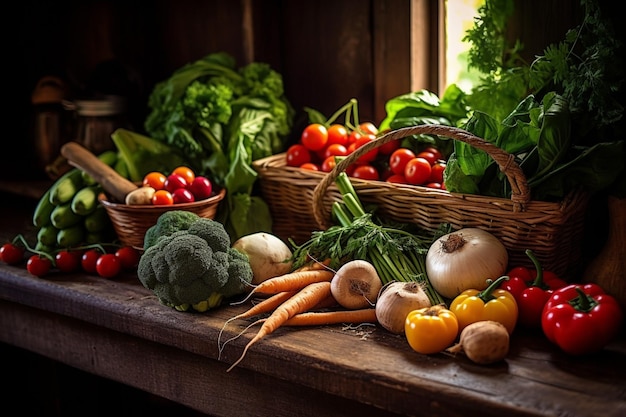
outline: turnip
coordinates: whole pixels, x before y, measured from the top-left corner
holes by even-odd
[[[270,278],[283,275],[291,271],[293,262],[291,249],[278,237],[272,234],[263,232],[259,232],[243,236],[233,243],[232,247],[237,250],[247,255],[253,274],[253,278],[251,284],[256,285]]]

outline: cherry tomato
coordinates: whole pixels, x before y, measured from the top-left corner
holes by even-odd
[[[305,169],[316,171],[320,171],[320,167],[313,163],[309,162],[301,165],[300,168]]]
[[[187,188],[187,180],[182,176],[178,174],[170,174],[166,179],[164,186],[164,189],[172,193],[176,190],[180,188]]]
[[[121,263],[115,254],[107,253],[100,256],[96,262],[96,269],[99,276],[106,278],[111,278],[117,276],[120,272],[122,267]]]
[[[180,188],[175,190],[172,194],[172,196],[174,204],[189,203],[194,202],[195,200],[194,194],[192,192],[185,188]]]
[[[154,171],[156,172],[151,172],[145,175],[142,182],[143,186],[149,186],[157,190],[163,189],[167,178],[163,173]]]
[[[152,204],[155,205],[173,205],[174,203],[173,197],[171,193],[169,191],[162,189],[164,190],[157,190],[154,194],[152,198]]]
[[[348,138],[348,145],[351,145],[357,142],[363,135],[363,134],[358,131],[358,130],[354,130],[350,132]]]
[[[325,159],[329,157],[330,156],[344,156],[348,155],[348,150],[346,146],[340,144],[334,143],[336,144],[331,144],[326,147],[324,152],[323,159]]]
[[[294,144],[289,147],[286,153],[286,160],[287,166],[299,167],[303,164],[311,161],[311,154],[309,150],[304,145],[300,144]]]
[[[391,155],[395,150],[399,149],[401,145],[401,141],[399,140],[393,140],[391,141],[386,143],[378,147],[379,153],[383,155]]]
[[[74,272],[80,269],[81,263],[80,252],[74,251],[62,250],[55,255],[55,262],[56,266],[61,272],[68,273]]]
[[[84,271],[89,274],[96,274],[97,272],[96,265],[97,261],[101,255],[100,251],[96,249],[91,249],[83,253],[81,260],[81,266]]]
[[[35,254],[30,257],[27,262],[27,268],[28,272],[37,277],[42,277],[46,275],[50,270],[52,266],[51,260],[43,256]]]
[[[363,122],[359,124],[359,131],[360,129],[363,134],[370,134],[377,135],[378,133],[378,129],[373,123],[369,122]]]
[[[378,154],[378,148],[373,148],[373,149],[364,154],[358,158],[357,163],[362,164],[366,164],[374,160]],[[376,140],[376,136],[373,134],[363,134],[355,143],[355,150],[366,144]]]
[[[422,150],[426,152],[430,152],[434,154],[436,158],[436,160],[443,160],[444,158],[442,153],[440,150],[433,146],[429,146]]]
[[[386,179],[387,182],[403,184],[408,184],[408,182],[404,176],[403,174],[393,174]]]
[[[195,178],[195,172],[190,168],[186,166],[177,166],[172,172],[172,174],[176,174],[181,176],[185,179],[188,186],[192,184]]]
[[[431,172],[431,168],[430,164],[426,159],[419,157],[415,157],[407,162],[404,175],[409,183],[415,185],[420,185],[424,184],[426,180],[430,177]]]
[[[361,179],[370,180],[379,180],[379,174],[376,168],[370,165],[360,165],[355,168],[353,174],[352,172],[352,177]]]
[[[308,125],[303,131],[300,142],[308,149],[312,151],[318,151],[324,148],[328,141],[328,130],[324,125],[316,123]]]
[[[349,143],[348,144],[348,139],[349,135],[348,130],[343,125],[339,124],[334,124],[329,127],[327,131],[328,135],[327,146],[334,144],[339,144],[347,147]]]
[[[442,189],[442,184],[437,182],[429,182],[424,185],[428,188],[438,189]]]
[[[434,162],[436,163],[431,166],[431,174],[427,182],[431,182],[443,184],[443,174],[445,170],[446,166],[446,163],[442,161]]]
[[[330,172],[335,167],[336,163],[335,158],[334,156],[330,156],[323,161],[321,167],[321,171],[326,172]]]
[[[115,256],[117,257],[123,269],[133,269],[137,267],[140,259],[140,252],[136,249],[131,246],[122,246],[115,252]]]
[[[212,182],[207,178],[203,176],[196,176],[193,181],[189,188],[189,189],[194,196],[196,200],[202,200],[208,198],[212,195],[213,189]]]
[[[416,157],[415,153],[411,150],[407,148],[399,148],[390,155],[389,160],[389,165],[392,172],[397,175],[404,175],[405,168],[408,161]]]
[[[0,259],[4,262],[10,265],[14,265],[17,264],[23,260],[25,251],[24,247],[16,245],[12,243],[5,243],[0,249]]]
[[[432,152],[426,151],[421,151],[423,152],[419,152],[416,156],[421,157],[425,159],[429,162],[431,166],[436,163],[438,159],[436,155]]]

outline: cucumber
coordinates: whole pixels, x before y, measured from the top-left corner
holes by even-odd
[[[84,218],[84,226],[87,232],[92,233],[98,233],[104,231],[106,228],[111,226],[111,222],[105,209],[101,204],[98,204],[95,210],[90,214]]]
[[[71,208],[74,213],[78,215],[84,216],[88,215],[94,211],[98,203],[97,196],[101,189],[100,185],[91,185],[83,188],[76,193],[71,202]]]
[[[73,168],[57,180],[52,186],[50,190],[49,199],[50,203],[58,206],[70,202],[76,193],[84,186],[82,178],[82,171],[77,168]]]
[[[50,216],[55,206],[54,204],[50,203],[50,187],[43,195],[40,199],[34,211],[33,216],[33,225],[37,228],[41,228],[50,224]]]
[[[81,223],[59,230],[56,243],[61,248],[68,248],[72,247],[77,246],[83,242],[85,235],[85,228]]]
[[[118,160],[118,156],[116,151],[111,150],[107,150],[98,155],[98,159],[99,159],[110,167],[114,168]],[[95,179],[85,171],[81,171],[82,180],[85,185],[95,185],[96,183]]]
[[[63,229],[77,224],[82,221],[85,217],[77,214],[72,211],[70,202],[64,204],[56,206],[53,210],[50,217],[52,225],[59,229]]]
[[[37,235],[37,241],[43,245],[49,247],[54,247],[57,243],[57,235],[60,230],[51,224],[44,226],[39,229]]]

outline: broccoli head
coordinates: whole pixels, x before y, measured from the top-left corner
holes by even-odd
[[[192,212],[181,210],[170,210],[159,216],[155,225],[151,226],[146,232],[144,236],[144,250],[156,244],[158,239],[163,236],[168,236],[176,231],[188,229],[192,223],[193,223],[201,217]]]
[[[229,235],[220,222],[195,215],[195,221],[190,223],[181,223],[181,228],[177,230],[173,227],[162,230],[166,233],[155,237],[155,244],[146,248],[140,259],[138,267],[138,278],[145,287],[153,291],[161,303],[184,311],[190,308],[201,312],[219,306],[223,299],[244,293],[253,276],[251,267],[247,258],[237,251],[231,248]]]

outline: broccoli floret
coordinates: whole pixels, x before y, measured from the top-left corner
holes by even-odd
[[[159,238],[164,236],[168,236],[176,231],[188,229],[194,222],[201,218],[201,217],[192,212],[181,210],[171,210],[166,212],[159,216],[155,225],[151,226],[146,232],[144,236],[144,251],[156,244]]]
[[[145,287],[153,291],[161,303],[182,311],[191,308],[198,311],[202,311],[219,306],[224,298],[228,298],[243,293],[252,279],[252,269],[246,257],[230,247],[229,236],[221,222],[196,216],[196,220],[190,224],[182,223],[182,228],[176,231],[174,227],[167,228],[165,235],[155,235],[155,244],[147,248],[141,256],[138,267],[138,278]]]

